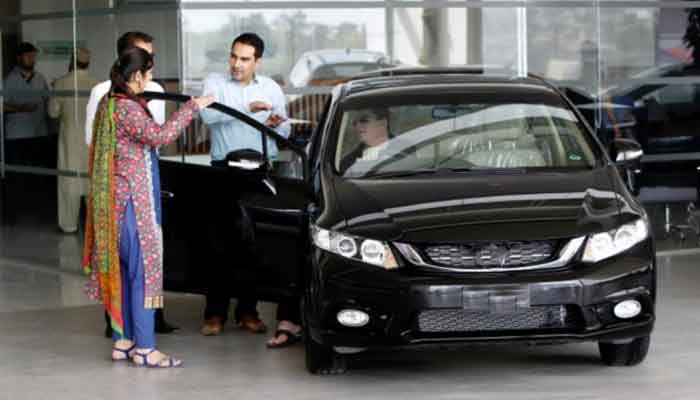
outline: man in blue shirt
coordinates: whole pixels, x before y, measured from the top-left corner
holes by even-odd
[[[230,69],[229,74],[214,73],[205,78],[203,93],[214,96],[216,101],[246,114],[264,124],[275,129],[282,136],[289,137],[290,124],[286,122],[286,100],[281,88],[273,79],[255,74],[259,67],[264,47],[262,40],[254,33],[244,33],[235,39],[232,46],[229,62]],[[200,112],[202,119],[208,126],[211,132],[211,161],[223,160],[230,151],[247,148],[262,151],[262,137],[259,131],[237,119],[212,109],[205,109]],[[273,140],[268,139],[268,149],[270,157],[274,158],[278,152]]]
[[[43,75],[35,70],[35,66],[38,49],[29,42],[24,42],[19,45],[17,52],[17,66],[9,73],[4,82],[4,89],[9,92],[4,98],[4,104],[6,116],[6,126],[5,133],[6,147],[5,151],[7,164],[53,167],[49,161],[55,158],[56,147],[51,145],[47,121],[48,85]]]
[[[260,37],[253,33],[244,33],[233,41],[230,54],[228,74],[214,73],[205,78],[203,94],[215,96],[216,101],[244,113],[275,130],[284,137],[289,137],[290,126],[286,119],[286,102],[282,90],[276,82],[269,78],[256,74],[264,51],[264,43]],[[241,149],[253,149],[262,153],[262,133],[239,120],[214,110],[204,109],[200,113],[203,121],[207,124],[211,133],[211,154],[212,164],[216,165],[223,160],[229,152]],[[227,319],[230,300],[228,293],[230,280],[224,277],[226,268],[214,267],[217,272],[212,273],[212,278],[206,298],[205,321],[200,333],[206,336],[220,334]],[[255,333],[260,333],[266,330],[264,323],[260,320],[256,308],[257,300],[249,294],[241,294],[235,312],[235,317],[240,327]],[[268,153],[271,160],[276,157],[278,150],[274,141],[268,139]]]

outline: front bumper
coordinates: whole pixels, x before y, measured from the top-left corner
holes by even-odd
[[[306,300],[306,321],[312,338],[319,343],[340,347],[379,347],[445,343],[515,342],[538,343],[555,343],[585,341],[621,341],[650,334],[653,328],[656,281],[655,262],[649,256],[651,243],[643,243],[632,253],[589,266],[569,266],[565,271],[511,275],[495,274],[478,275],[436,274],[407,267],[396,271],[388,271],[354,262],[320,251],[314,255],[315,276]],[[360,328],[343,327],[336,319],[337,313],[344,309],[358,309],[370,315],[370,323]],[[642,312],[636,317],[624,320],[613,316],[613,306],[624,299],[636,299],[642,304]]]

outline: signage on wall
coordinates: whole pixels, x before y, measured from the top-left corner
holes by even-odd
[[[58,60],[70,60],[73,56],[74,41],[69,40],[45,40],[36,42],[36,45],[40,50],[37,57],[41,60],[49,60],[53,61]],[[79,47],[86,47],[86,40],[80,40],[75,43],[79,49]]]

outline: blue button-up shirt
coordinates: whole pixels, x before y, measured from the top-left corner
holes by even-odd
[[[35,71],[31,79],[28,82],[21,74],[19,67],[15,67],[5,79],[4,84],[4,89],[10,93],[5,94],[4,100],[9,103],[20,104],[30,104],[38,106],[34,112],[20,112],[6,113],[6,131],[5,135],[8,140],[40,137],[48,135],[47,114],[46,104],[48,100],[47,96],[48,86],[45,79],[40,73]]]
[[[218,102],[246,114],[262,123],[273,113],[286,117],[286,102],[284,94],[278,84],[271,79],[263,76],[257,75],[248,85],[244,85],[227,74],[215,73],[209,75],[204,82],[203,95],[213,95]],[[211,160],[221,160],[225,158],[226,154],[234,150],[248,148],[262,152],[262,139],[261,132],[237,119],[212,109],[202,109],[200,113],[203,121],[208,125],[211,132]],[[254,101],[263,101],[272,105],[272,110],[252,113],[249,108],[249,104]],[[290,132],[290,124],[285,122],[279,125],[275,130],[284,137],[288,137]],[[268,152],[271,159],[276,157],[278,150],[273,140],[268,137]]]

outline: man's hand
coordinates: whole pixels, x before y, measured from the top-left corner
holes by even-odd
[[[35,111],[38,109],[38,105],[36,104],[25,104],[21,105],[20,111],[30,113]]]
[[[26,104],[5,103],[6,111],[8,112],[25,113],[30,113],[36,111],[39,105],[30,103]]]
[[[272,109],[272,105],[266,102],[262,101],[254,101],[249,104],[249,108],[251,112],[255,113],[261,111],[267,111]]]
[[[278,114],[271,114],[265,122],[265,125],[272,128],[277,128],[280,124],[286,120],[286,118]]]

